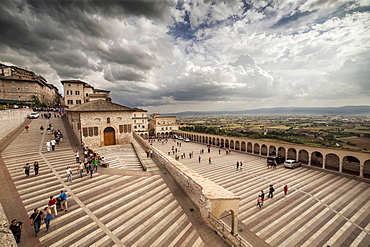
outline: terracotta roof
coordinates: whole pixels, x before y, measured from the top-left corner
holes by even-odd
[[[69,108],[67,111],[76,112],[101,112],[120,111],[132,111],[130,112],[136,111],[132,108],[131,108],[117,104],[102,100],[96,100],[94,101],[86,102],[86,103]]]
[[[67,83],[79,83],[86,84],[88,83],[78,80],[62,80],[61,82],[62,84]]]

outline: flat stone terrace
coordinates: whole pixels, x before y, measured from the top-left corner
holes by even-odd
[[[361,180],[318,169],[303,167],[292,169],[284,168],[282,164],[275,169],[267,169],[265,158],[236,152],[226,155],[225,150],[212,146],[209,154],[206,145],[170,139],[167,145],[157,141],[153,143],[155,147],[166,153],[170,152],[170,156],[174,156],[171,147],[177,148],[180,153],[186,153],[186,158],[178,160],[190,168],[241,197],[239,219],[239,234],[250,230],[271,246],[361,246],[366,247],[370,246],[370,186],[369,181],[365,179]],[[265,201],[262,209],[256,206],[256,200],[262,189],[265,194]],[[273,199],[267,198],[268,190],[270,184],[274,185],[275,191]],[[243,161],[242,170],[236,170],[236,161]],[[289,188],[288,196],[284,197],[283,187],[287,184]],[[230,224],[230,218],[226,213],[223,219],[226,224]],[[193,152],[194,156],[190,160],[189,153]],[[200,149],[204,149],[204,153],[200,154]],[[208,164],[210,156],[212,164]],[[202,158],[199,164],[199,156]]]
[[[84,173],[81,179],[78,174],[74,156],[77,145],[72,147],[61,118],[50,119],[55,128],[61,130],[64,134],[64,138],[61,144],[57,146],[55,151],[47,152],[45,142],[51,137],[47,133],[41,134],[39,130],[40,125],[47,126],[48,120],[42,119],[28,120],[30,127],[29,131],[20,128],[2,143],[0,165],[1,169],[0,178],[1,191],[0,198],[9,220],[14,219],[25,222],[25,230],[22,236],[22,241],[18,246],[149,246],[228,246],[217,235],[200,220],[199,213],[177,187],[167,178],[163,178],[165,172],[154,174],[129,175],[124,173],[114,174],[105,174],[102,167],[91,178]],[[58,196],[60,190],[65,190],[68,194],[68,212],[59,212],[56,218],[51,221],[51,228],[48,233],[42,224],[39,238],[35,237],[33,229],[28,222],[28,218],[35,208],[43,209],[47,204],[49,196]],[[40,175],[36,177],[31,170],[32,177],[27,178],[22,170],[24,164],[28,162],[32,164],[37,160],[40,164]],[[73,182],[66,182],[65,169],[70,165],[73,169]],[[104,154],[109,156],[109,151]]]

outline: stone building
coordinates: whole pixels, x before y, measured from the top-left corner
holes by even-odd
[[[142,109],[136,108],[133,109],[135,110],[132,115],[133,127],[133,131],[137,132],[138,135],[146,139],[147,138],[149,137],[148,128],[148,120],[147,111]]]
[[[111,145],[120,145],[130,143],[132,142],[132,129],[133,122],[132,118],[133,114],[138,109],[131,108],[103,100],[94,100],[67,109],[67,116],[68,120],[71,125],[74,132],[81,142],[83,142],[88,146],[94,148]]]
[[[64,105],[68,107],[74,107],[72,106],[83,104],[90,101],[98,100],[111,101],[110,95],[110,91],[103,90],[99,89],[96,89],[92,86],[85,82],[78,80],[65,80],[60,82],[63,84],[64,92]]]
[[[0,101],[4,99],[4,102],[10,102],[14,104],[31,104],[32,96],[33,95],[37,96],[40,102],[50,107],[58,106],[61,103],[62,97],[59,93],[57,88],[54,85],[47,83],[46,79],[39,75],[36,75],[34,72],[14,66],[9,66],[4,64],[0,64]]]
[[[149,125],[149,132],[150,136],[165,136],[172,135],[174,130],[178,130],[178,125],[176,121],[176,116],[160,116],[160,114],[153,114],[150,116]]]

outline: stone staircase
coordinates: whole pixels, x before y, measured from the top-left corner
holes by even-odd
[[[84,171],[82,179],[80,178],[74,156],[74,152],[69,145],[67,136],[54,152],[47,152],[44,143],[48,134],[41,135],[37,128],[47,120],[37,119],[30,124],[31,128],[28,133],[22,132],[1,154],[6,167],[18,192],[27,215],[31,214],[34,208],[42,209],[46,206],[50,196],[58,196],[61,189],[68,193],[68,212],[60,212],[51,222],[51,228],[47,233],[43,224],[39,238],[40,246],[162,246],[207,246],[197,230],[198,226],[192,224],[187,215],[172,194],[160,175],[142,175],[138,176],[126,175],[113,175],[94,173],[92,179]],[[133,156],[134,152],[130,145],[123,145],[114,150],[115,156],[111,156],[112,150],[103,149],[98,151],[101,155],[108,154],[105,159],[113,166],[115,159],[124,161],[115,163],[122,169],[139,169],[138,159]],[[32,165],[34,161],[38,161],[40,165],[39,176],[35,177],[31,169],[31,177],[27,178],[22,170],[24,164],[28,162]],[[73,170],[73,182],[66,182],[65,168],[70,165]],[[24,242],[19,246],[27,246],[27,238],[36,238],[25,233],[22,238]],[[215,246],[228,246],[222,241],[215,239]],[[26,232],[33,233],[30,225],[26,224]],[[62,124],[57,127],[64,131]],[[24,223],[29,219],[22,219]]]
[[[122,145],[108,146],[95,149],[96,152],[101,156],[105,157],[105,161],[108,163],[110,168],[114,168],[135,171],[143,171],[143,168],[140,162],[132,145],[130,144],[125,144],[127,145]]]

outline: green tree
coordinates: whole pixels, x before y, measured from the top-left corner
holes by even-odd
[[[34,106],[36,107],[40,107],[41,103],[38,97],[39,96],[33,95],[31,95],[31,101],[34,102]]]

